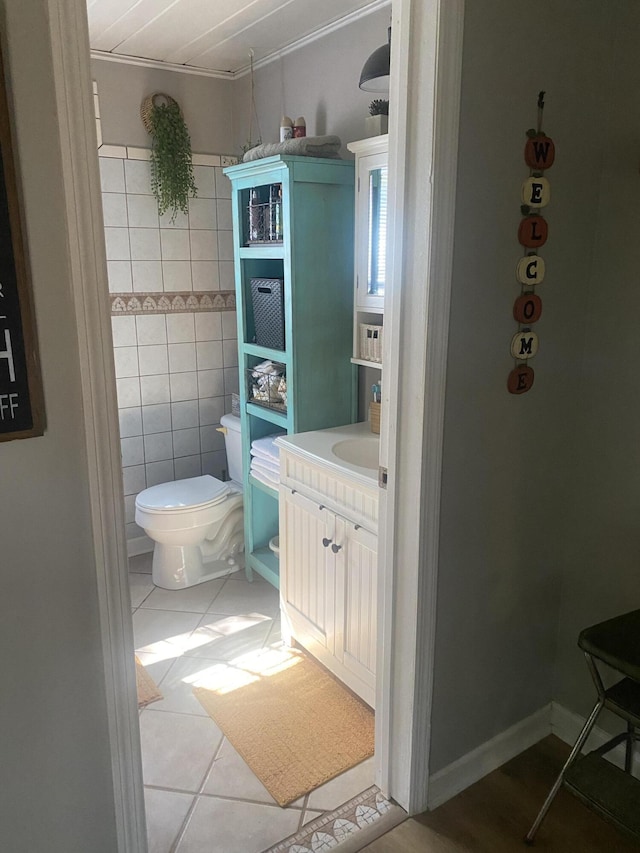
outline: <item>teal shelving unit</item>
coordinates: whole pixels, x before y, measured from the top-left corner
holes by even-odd
[[[350,360],[352,354],[353,290],[354,162],[303,157],[276,156],[224,169],[232,184],[236,297],[237,306],[244,486],[245,547],[248,578],[255,571],[278,588],[279,584],[278,557],[268,548],[270,539],[278,534],[278,491],[253,478],[250,472],[250,450],[252,441],[280,430],[290,434],[352,423],[356,413],[355,375]],[[284,350],[262,347],[255,342],[255,325],[251,289],[251,278],[283,279]],[[264,198],[268,198],[268,187],[277,184],[282,186],[282,241],[249,245],[249,204],[251,189],[260,187]],[[286,408],[268,407],[252,400],[248,372],[266,359],[281,364],[286,372],[287,394]]]

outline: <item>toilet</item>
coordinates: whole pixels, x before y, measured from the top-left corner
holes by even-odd
[[[221,418],[221,431],[224,432],[230,481],[224,482],[207,475],[155,485],[140,492],[135,500],[135,521],[154,542],[152,577],[154,585],[171,590],[181,589],[230,574],[243,565],[242,556],[244,549],[241,436],[240,419],[228,413]]]

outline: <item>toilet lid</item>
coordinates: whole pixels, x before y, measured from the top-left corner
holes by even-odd
[[[192,510],[215,504],[224,499],[230,491],[228,485],[209,475],[202,476],[159,484],[142,491],[136,498],[136,505],[144,509],[159,512],[163,510],[177,512],[181,510]]]

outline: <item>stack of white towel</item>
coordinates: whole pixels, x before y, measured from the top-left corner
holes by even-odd
[[[255,479],[273,488],[277,488],[280,481],[279,449],[274,443],[276,438],[285,433],[281,431],[276,433],[253,441],[251,447],[251,459],[250,472]]]

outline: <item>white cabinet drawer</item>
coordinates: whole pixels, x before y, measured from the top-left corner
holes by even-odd
[[[282,486],[298,490],[308,497],[326,506],[335,512],[342,515],[374,533],[378,531],[378,490],[377,485],[368,488],[346,475],[342,475],[331,466],[310,462],[307,458],[281,447],[280,454],[280,477]]]

